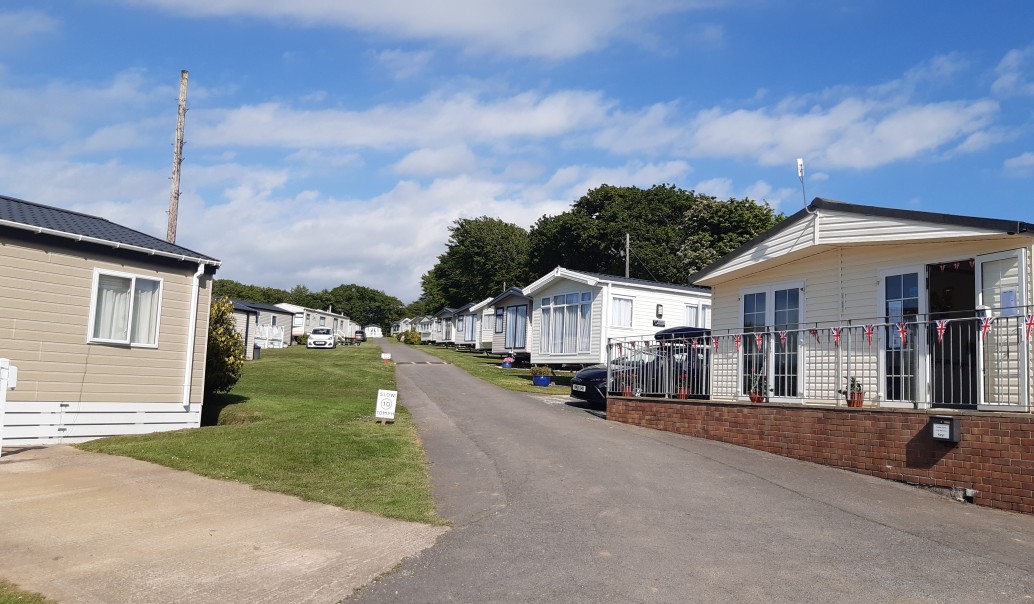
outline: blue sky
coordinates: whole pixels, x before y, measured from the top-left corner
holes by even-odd
[[[352,282],[381,289],[408,302],[419,296],[419,279],[445,247],[448,225],[459,217],[494,216],[528,227],[541,215],[559,213],[593,186],[671,184],[724,198],[749,196],[791,213],[803,205],[795,158],[805,158],[807,195],[873,205],[1032,221],[1034,212],[1034,3],[759,0],[524,0],[519,2],[380,0],[5,0],[0,12],[0,193],[101,216],[164,237],[180,69],[190,72],[178,243],[223,260],[220,277],[285,288],[301,283],[316,289]]]

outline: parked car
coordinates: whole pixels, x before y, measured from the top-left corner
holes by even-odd
[[[306,348],[330,348],[332,349],[336,347],[336,339],[333,331],[329,328],[314,328],[308,336],[306,343]]]
[[[638,396],[682,396],[686,398],[705,398],[709,397],[708,372],[710,353],[708,337],[711,333],[709,329],[692,327],[674,327],[662,330],[654,334],[654,344],[629,350],[627,354],[612,360],[610,371],[614,383],[625,385],[629,392]],[[584,368],[576,373],[571,382],[571,396],[595,404],[604,405],[607,395],[608,366],[603,364]]]
[[[366,341],[367,337],[365,331],[361,330],[356,330],[354,333],[354,340],[356,344],[359,344]]]

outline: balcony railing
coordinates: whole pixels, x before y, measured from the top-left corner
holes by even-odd
[[[905,319],[898,321],[783,328],[770,326],[764,329],[658,342],[648,338],[612,339],[608,344],[608,391],[615,395],[673,398],[701,398],[841,405],[865,405],[1030,411],[1033,378],[1031,358],[1034,315],[1029,308],[995,315],[993,311],[985,317]]]

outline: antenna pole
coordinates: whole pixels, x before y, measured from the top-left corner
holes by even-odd
[[[808,205],[805,189],[804,172],[804,162],[803,158],[797,158],[797,167],[799,179],[801,184],[802,192],[802,198],[803,204],[806,208]]]
[[[178,207],[180,192],[180,177],[182,158],[182,150],[184,142],[184,136],[188,74],[188,70],[181,70],[177,123],[175,136],[171,191],[168,218],[167,242],[172,243],[176,242],[178,215]]]

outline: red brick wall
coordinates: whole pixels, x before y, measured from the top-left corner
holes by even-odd
[[[725,442],[883,478],[924,485],[976,489],[974,503],[1034,514],[1034,416],[1023,414],[921,410],[825,408],[772,404],[744,404],[703,401],[656,401],[615,397],[608,401],[607,416],[610,420]],[[956,444],[932,440],[928,423],[931,415],[955,415],[961,418],[961,442]]]

